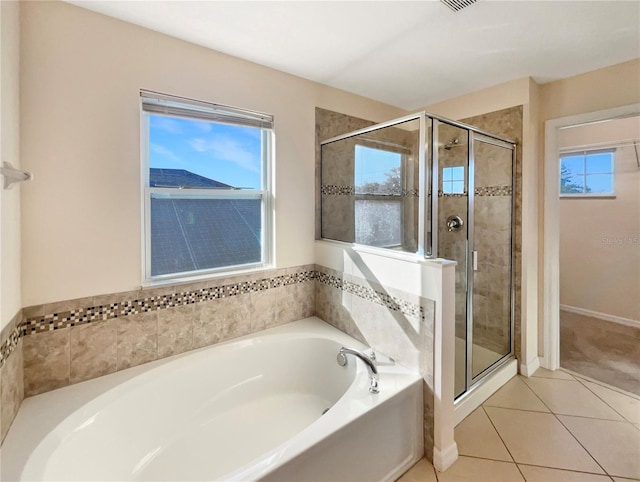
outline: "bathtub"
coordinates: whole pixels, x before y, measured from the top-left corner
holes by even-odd
[[[316,318],[309,318],[203,349],[161,360],[25,399],[0,451],[2,480],[127,481],[263,480],[284,481],[365,481],[394,480],[423,456],[422,409],[422,377],[379,356],[380,393],[370,394],[368,372],[362,362],[351,356],[346,367],[339,366],[335,358],[342,345],[366,350],[364,345]]]

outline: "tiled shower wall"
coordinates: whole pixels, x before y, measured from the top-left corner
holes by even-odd
[[[518,106],[469,118],[460,121],[509,139],[516,144],[513,195],[514,205],[513,222],[515,227],[513,275],[514,279],[514,346],[516,358],[521,359],[521,272],[522,246],[522,150],[523,128],[523,106]],[[503,263],[495,263],[491,268],[492,276],[496,277],[495,282],[491,277],[476,279],[476,286],[481,286],[481,292],[474,294],[480,298],[476,301],[486,306],[485,331],[476,328],[474,335],[480,341],[484,340],[488,346],[494,341],[502,337],[499,327],[491,325],[491,307],[495,306],[495,312],[501,312],[506,308],[499,303],[508,303],[505,297],[492,293],[490,286],[501,282],[507,268]],[[490,253],[505,246],[506,242],[506,234],[504,230],[500,231],[493,226],[488,226],[485,235],[481,233],[475,237],[476,248],[479,252]],[[506,218],[510,199],[499,191],[494,195],[482,197],[478,208],[482,208],[484,202],[487,214],[483,217],[499,219]],[[497,254],[492,258],[496,260],[504,257]]]

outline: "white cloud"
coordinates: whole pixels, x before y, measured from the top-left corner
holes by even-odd
[[[182,127],[179,122],[170,118],[161,116],[153,116],[152,119],[152,124],[154,128],[173,134],[180,134],[183,132]]]
[[[151,151],[168,159],[174,162],[179,163],[183,163],[182,159],[179,157],[169,149],[157,144],[152,143],[150,146]]]
[[[244,147],[238,140],[231,136],[223,134],[216,134],[207,139],[199,138],[194,138],[189,141],[189,145],[197,152],[209,152],[215,159],[234,163],[243,169],[253,172],[260,172],[260,163],[254,153]]]

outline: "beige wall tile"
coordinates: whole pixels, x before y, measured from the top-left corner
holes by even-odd
[[[117,367],[117,319],[101,322],[81,325],[70,328],[70,383],[77,383],[115,372]]]
[[[161,358],[181,353],[189,350],[193,348],[193,333],[194,305],[184,305],[177,307],[158,310],[158,358]]]
[[[16,415],[24,397],[23,348],[23,343],[20,341],[10,356],[6,361],[0,370],[0,443],[3,441]]]
[[[251,331],[251,298],[250,294],[243,294],[223,299],[223,312],[225,317],[225,321],[223,325],[223,340],[235,338],[249,334]]]
[[[25,396],[31,396],[68,385],[70,377],[70,361],[69,328],[30,335],[23,338],[24,373],[24,386]]]
[[[276,325],[275,317],[278,310],[277,307],[277,291],[282,288],[280,288],[257,291],[250,293],[250,302],[251,310],[250,314],[251,320],[251,331],[254,332],[262,330]]]
[[[120,370],[155,360],[158,352],[157,348],[158,344],[158,330],[157,311],[142,313],[117,319],[117,370]]]
[[[213,300],[194,304],[194,310],[193,341],[193,347],[198,348],[211,345],[222,341],[224,320],[223,303],[221,300]]]

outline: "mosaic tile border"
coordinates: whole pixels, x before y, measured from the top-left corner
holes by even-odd
[[[16,326],[0,347],[0,367],[2,367],[10,355],[15,351],[21,338],[30,335],[58,330],[79,325],[99,322],[132,315],[245,294],[316,280],[324,284],[344,291],[410,317],[416,317],[423,321],[425,320],[424,307],[356,283],[316,270],[304,271],[261,279],[160,295],[96,306],[82,307],[64,312],[50,313],[25,319]]]
[[[357,296],[367,301],[370,301],[379,305],[384,306],[390,310],[399,312],[406,316],[419,318],[421,322],[425,322],[425,317],[424,308],[418,304],[409,302],[400,298],[373,289],[359,284],[348,281],[330,274],[318,271],[316,274],[316,280],[326,285]]]
[[[347,185],[321,185],[321,195],[356,195],[361,194],[356,192],[356,187]],[[413,189],[404,189],[400,194],[401,197],[419,197],[419,190]],[[374,195],[385,196],[389,194],[365,194],[368,195]]]
[[[15,350],[17,347],[21,337],[21,333],[19,328],[15,327],[7,338],[0,347],[0,369],[3,366],[9,357]]]
[[[511,196],[513,191],[512,186],[487,186],[487,187],[474,188],[474,196],[485,196],[489,197],[504,196]],[[439,197],[467,197],[468,193],[458,193],[454,194],[446,193],[439,189],[438,194]]]
[[[197,290],[177,292],[170,294],[151,296],[140,299],[117,302],[105,305],[82,307],[68,311],[27,318],[20,326],[20,334],[23,336],[62,329],[69,327],[133,315],[140,313],[155,311],[191,304],[261,291],[305,282],[314,279],[316,271],[311,270],[252,281],[246,281],[213,287],[202,288]]]
[[[476,196],[508,196],[512,195],[513,189],[512,191],[512,186],[504,185],[506,186],[490,186],[477,188],[476,187],[474,191]]]
[[[322,184],[321,187],[321,195],[355,195],[355,186],[337,185],[326,185]]]

